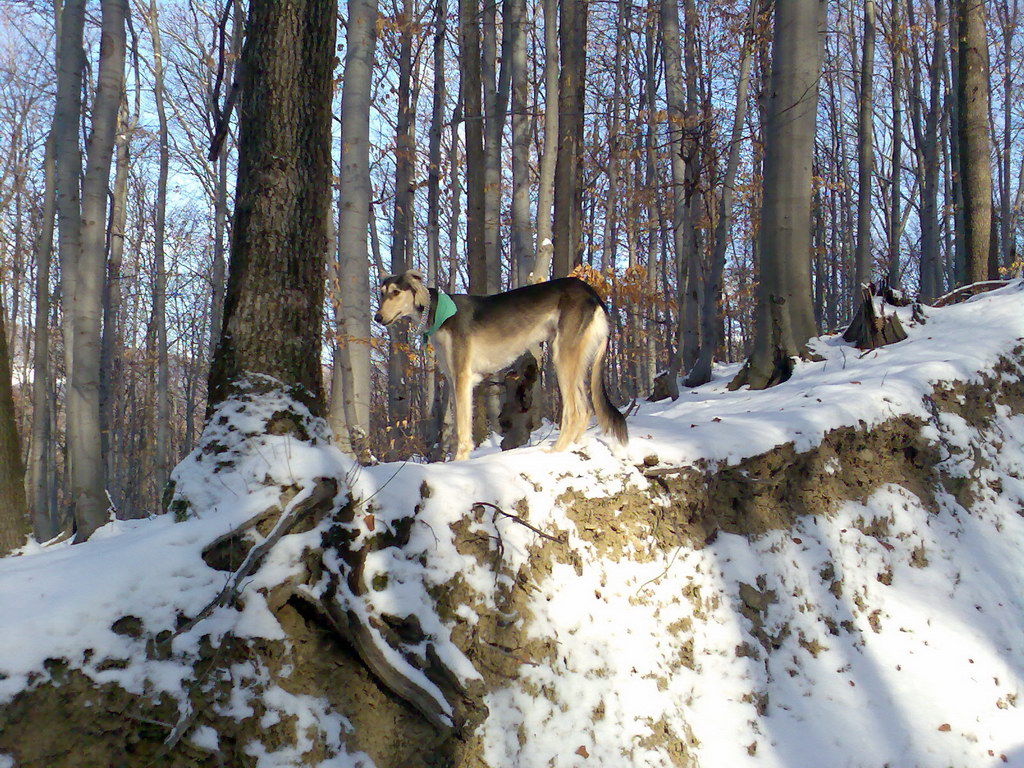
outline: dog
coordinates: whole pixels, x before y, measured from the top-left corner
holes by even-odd
[[[455,460],[466,459],[472,446],[472,389],[484,378],[510,365],[524,353],[538,348],[540,343],[549,342],[562,400],[560,433],[553,450],[562,451],[579,439],[589,423],[586,386],[588,372],[590,377],[589,398],[601,429],[612,435],[623,447],[629,441],[626,420],[607,395],[603,374],[609,328],[607,308],[592,286],[574,277],[561,278],[488,296],[448,295],[425,285],[423,275],[417,269],[386,277],[380,282],[380,308],[374,319],[386,327],[405,317],[417,321],[423,338],[434,346],[440,367],[451,385],[455,406],[456,443]]]

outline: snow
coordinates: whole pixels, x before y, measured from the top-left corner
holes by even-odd
[[[517,573],[532,573],[528,606],[508,618],[536,645],[552,649],[553,661],[524,659],[516,677],[486,693],[487,718],[479,727],[482,760],[494,767],[675,767],[689,756],[699,766],[989,768],[1024,764],[1024,418],[1000,404],[983,432],[955,414],[937,412],[929,395],[938,384],[1010,375],[995,371],[1000,358],[1024,343],[1024,282],[930,313],[923,326],[902,315],[909,339],[864,355],[833,336],[816,342],[821,361],[799,363],[792,380],[765,392],[727,391],[735,366],[721,367],[710,384],[684,392],[675,403],[644,404],[629,419],[631,441],[623,461],[596,431],[578,451],[548,453],[555,436],[541,429],[532,445],[506,454],[482,447],[470,461],[431,465],[408,462],[359,468],[329,445],[324,424],[309,417],[311,440],[261,433],[268,414],[295,404],[283,394],[236,400],[204,433],[201,446],[177,468],[174,514],[105,525],[86,545],[31,545],[0,563],[0,704],[48,678],[45,661],[61,657],[94,679],[150,696],[165,692],[182,702],[202,637],[286,638],[263,595],[298,569],[304,549],[319,542],[319,530],[285,536],[246,583],[243,610],[222,608],[175,638],[168,659],[147,661],[146,638],[201,610],[224,588],[228,575],[206,566],[203,547],[277,504],[296,506],[322,477],[338,478],[342,496],[358,499],[354,547],[414,516],[407,544],[368,553],[364,566],[365,596],[338,595],[364,621],[380,613],[417,617],[441,661],[465,682],[481,676],[452,639],[455,620],[475,625],[486,612],[507,611],[503,598]],[[920,418],[923,437],[938,445],[944,473],[976,480],[971,509],[939,487],[930,501],[888,484],[826,516],[800,517],[791,528],[752,538],[723,533],[704,548],[660,546],[652,535],[616,557],[574,522],[559,499],[569,490],[595,500],[649,483],[634,465],[715,468],[791,443],[798,452],[811,449],[837,427],[874,427],[898,415]],[[371,758],[345,745],[353,725],[326,700],[285,691],[253,660],[231,667],[232,696],[218,714],[238,719],[255,716],[254,691],[260,690],[263,728],[291,718],[297,743],[271,751],[257,740],[243,747],[259,766],[299,766],[315,743],[325,750],[322,766],[371,768]],[[532,550],[545,542],[537,533],[487,505],[519,515],[575,556],[554,559],[546,570],[528,571]],[[446,620],[434,612],[431,590],[459,579],[471,596]],[[377,647],[449,713],[444,694],[376,633]],[[486,562],[456,548],[458,525],[490,542],[494,561]],[[217,752],[221,735],[204,724],[186,737],[200,749]],[[139,619],[141,636],[111,628],[124,615]],[[325,564],[343,575],[348,567],[327,552]],[[234,470],[213,473],[210,462],[231,460]],[[422,657],[426,644],[405,651]],[[843,472],[834,459],[824,471]],[[15,763],[0,753],[0,768]]]

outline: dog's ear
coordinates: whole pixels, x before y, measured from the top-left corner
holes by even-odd
[[[414,294],[414,299],[417,306],[422,307],[427,307],[430,303],[430,294],[425,284],[423,273],[415,269],[411,269],[404,272],[404,277]]]

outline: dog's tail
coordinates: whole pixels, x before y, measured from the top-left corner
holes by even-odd
[[[597,344],[593,356],[590,373],[591,401],[598,423],[603,432],[610,434],[624,447],[628,442],[628,431],[625,418],[609,398],[604,377],[604,363],[607,350],[609,330],[607,312],[602,304],[596,307],[592,322],[595,326]]]

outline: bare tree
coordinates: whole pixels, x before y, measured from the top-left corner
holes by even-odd
[[[772,46],[771,84],[767,118],[764,169],[764,188],[759,236],[760,274],[756,338],[751,356],[729,386],[734,389],[745,384],[759,390],[790,378],[794,358],[803,353],[806,342],[816,331],[811,303],[810,242],[811,175],[821,59],[819,30],[824,0],[796,0],[776,5]]]
[[[165,267],[165,227],[167,203],[167,184],[169,169],[169,144],[164,88],[164,68],[158,10],[156,0],[151,0],[145,17],[153,48],[152,74],[154,78],[153,91],[158,121],[158,147],[159,159],[154,234],[154,271],[153,322],[156,338],[157,358],[154,477],[159,501],[170,470],[170,417],[169,372],[166,308],[166,295],[167,275]]]
[[[49,320],[50,298],[49,283],[53,250],[54,221],[56,204],[55,179],[54,135],[52,131],[47,138],[44,162],[44,197],[35,248],[36,275],[34,333],[32,430],[29,464],[31,505],[34,533],[38,541],[48,541],[58,533],[57,509],[50,504],[50,484],[49,459],[53,450],[49,396],[51,381]]]
[[[331,408],[331,422],[335,438],[342,450],[355,455],[364,454],[370,426],[371,375],[370,358],[370,297],[368,239],[371,191],[369,157],[370,108],[378,7],[376,0],[350,0],[341,106],[342,117],[340,195],[338,242],[344,244],[344,251],[338,250],[340,290],[343,297]]]
[[[487,293],[487,265],[485,249],[485,161],[483,137],[483,108],[481,90],[481,66],[480,13],[478,0],[460,0],[459,5],[461,84],[466,147],[466,191],[467,195],[466,218],[467,223],[466,244],[466,258],[469,274],[469,292],[475,294]]]
[[[330,199],[330,134],[336,6],[333,0],[299,0],[285,5],[267,0],[252,1],[241,61],[246,75],[240,102],[239,170],[223,332],[210,370],[208,414],[233,393],[249,374],[264,374],[292,388],[316,416],[324,412],[320,355],[322,313]]]
[[[985,25],[985,7],[981,0],[956,0],[955,8],[958,43],[958,79],[956,95],[959,115],[958,130],[964,211],[964,237],[966,252],[966,281],[978,282],[990,277],[988,269],[992,214],[991,141],[989,127],[989,59]]]
[[[701,338],[699,354],[696,362],[687,374],[685,385],[691,387],[710,382],[714,356],[721,342],[718,306],[720,300],[733,207],[734,190],[739,162],[743,128],[746,117],[755,26],[759,6],[763,0],[750,0],[748,23],[741,52],[735,112],[730,138],[728,155],[719,203],[719,207],[709,272],[704,294],[704,305],[701,317]]]
[[[30,528],[25,492],[23,463],[12,391],[10,358],[2,302],[0,302],[0,555],[6,554],[24,543]]]
[[[61,15],[57,108],[54,123],[57,178],[62,297],[64,304],[65,359],[70,380],[67,396],[67,422],[72,502],[78,530],[76,540],[81,542],[106,521],[107,513],[100,421],[99,390],[101,346],[100,331],[105,272],[107,188],[124,77],[126,3],[122,0],[102,0],[100,61],[85,171],[80,192],[81,155],[76,131],[82,108],[80,91],[84,65],[84,1],[68,0]]]
[[[554,231],[553,274],[557,277],[569,274],[579,262],[582,225],[581,153],[583,137],[584,90],[586,67],[586,44],[588,7],[585,0],[560,0],[559,48],[561,63],[558,91],[559,106],[558,143],[554,185]]]
[[[553,233],[552,213],[558,141],[559,101],[558,26],[558,0],[543,0],[544,30],[544,92],[545,96],[544,113],[544,134],[538,176],[537,221],[537,256],[530,274],[532,282],[542,282],[550,277],[553,255]]]
[[[855,274],[852,287],[854,300],[860,295],[860,286],[871,281],[872,274],[871,241],[872,187],[874,164],[873,102],[875,43],[875,6],[873,0],[864,0],[864,26],[858,112],[858,190],[857,237],[855,255]]]

